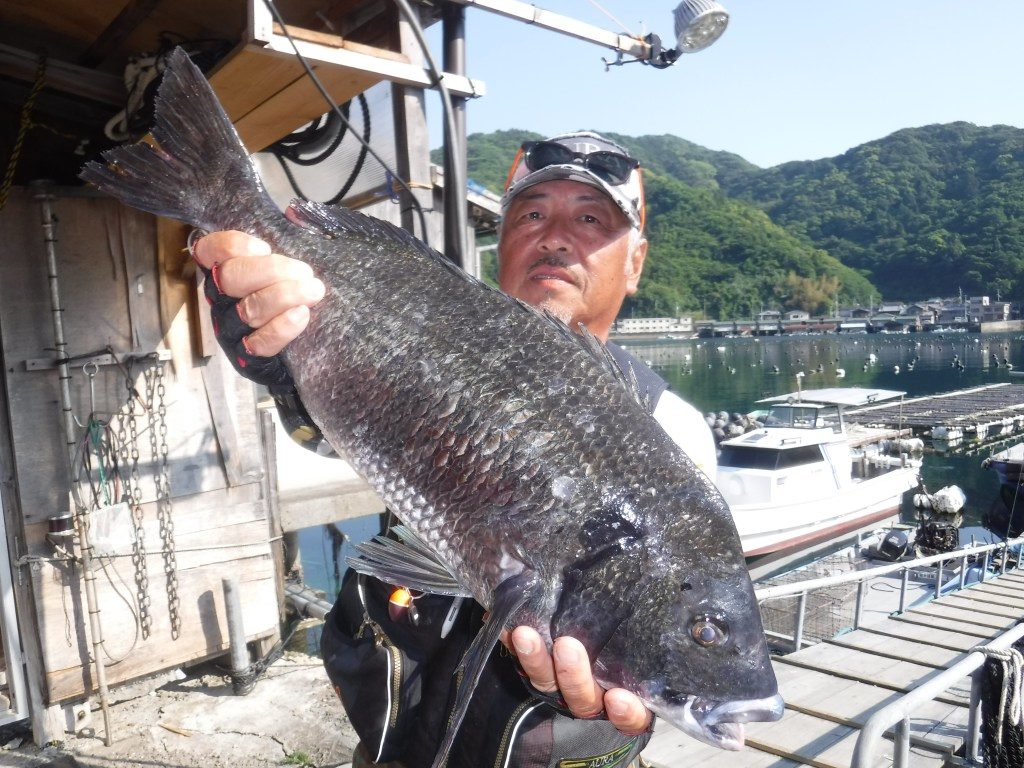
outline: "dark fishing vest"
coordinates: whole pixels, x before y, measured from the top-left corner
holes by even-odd
[[[612,342],[606,342],[606,348],[623,372],[629,377],[631,368],[636,377],[640,394],[645,397],[649,408],[649,412],[653,414],[661,395],[668,387],[667,382],[642,362],[629,352]]]

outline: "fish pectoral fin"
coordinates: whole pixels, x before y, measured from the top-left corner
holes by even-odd
[[[544,589],[534,571],[525,571],[504,581],[495,590],[489,617],[465,653],[458,670],[461,675],[456,697],[456,705],[451,715],[445,736],[436,756],[432,768],[440,768],[445,762],[456,735],[468,709],[471,697],[478,683],[492,650],[498,642],[502,631],[524,606],[540,601]]]
[[[358,555],[346,558],[347,564],[357,572],[373,576],[387,583],[400,585],[413,590],[456,597],[472,597],[471,592],[466,589],[446,565],[406,526],[396,526],[391,530],[400,540],[380,536],[356,546],[355,550]]]

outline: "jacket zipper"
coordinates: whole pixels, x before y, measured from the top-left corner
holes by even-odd
[[[522,721],[536,708],[541,706],[542,702],[527,700],[519,705],[513,712],[507,724],[501,740],[493,768],[505,768],[508,762],[515,733]]]
[[[391,700],[391,706],[389,710],[388,724],[390,728],[396,726],[399,712],[400,687],[402,675],[402,662],[401,653],[394,643],[379,624],[364,613],[364,621],[358,633],[362,634],[368,626],[374,634],[375,642],[378,646],[384,645],[392,661],[390,678]]]

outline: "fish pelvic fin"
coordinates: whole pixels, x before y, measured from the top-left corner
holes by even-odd
[[[205,77],[181,48],[177,48],[169,55],[155,102],[155,119],[151,134],[155,146],[145,143],[120,146],[102,153],[106,164],[88,162],[80,173],[80,178],[126,204],[154,214],[180,220],[208,230],[222,229],[231,224],[239,225],[239,210],[249,210],[249,217],[280,213],[267,194],[242,142]]]
[[[534,571],[525,571],[504,581],[495,590],[489,617],[467,650],[460,664],[458,672],[461,676],[456,695],[456,705],[450,717],[446,733],[432,764],[432,768],[440,768],[444,766],[461,724],[468,710],[471,698],[493,649],[498,642],[502,631],[517,615],[523,607],[540,601],[543,593],[543,587]]]
[[[387,583],[401,585],[413,590],[456,597],[472,597],[472,593],[463,586],[447,566],[406,526],[395,526],[391,530],[400,540],[380,536],[356,546],[357,557],[347,557],[346,563],[357,572],[373,576]]]

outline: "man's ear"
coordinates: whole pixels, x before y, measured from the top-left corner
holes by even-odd
[[[641,276],[649,242],[642,235],[628,257],[627,255],[626,270],[626,295],[634,295],[637,291],[639,280]]]

